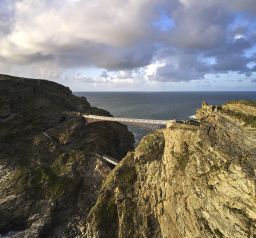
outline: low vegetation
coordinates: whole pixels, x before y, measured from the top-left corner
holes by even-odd
[[[227,115],[235,118],[243,122],[245,126],[249,126],[256,127],[256,116],[250,115],[235,111],[227,109],[222,109],[221,112]]]
[[[256,107],[256,101],[250,100],[231,100],[226,103],[228,104],[242,104],[248,106]]]

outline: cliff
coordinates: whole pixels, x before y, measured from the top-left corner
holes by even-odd
[[[256,237],[256,192],[255,187],[256,183],[256,103],[248,101],[232,101],[220,107],[210,106],[205,104],[198,110],[196,115],[200,122],[200,126],[185,124],[174,124],[169,128],[157,131],[144,137],[134,152],[129,153],[108,176],[103,185],[95,205],[91,210],[84,226],[84,237],[116,237],[120,238],[129,237],[179,238],[212,237],[228,238],[249,237]]]
[[[134,138],[124,125],[112,122],[100,122],[89,124],[77,112],[111,116],[108,112],[91,106],[85,98],[75,97],[68,88],[49,81],[18,78],[0,74],[0,237],[8,238],[35,237],[74,238],[115,238],[139,237],[156,238],[193,238],[198,237],[221,238],[256,237],[256,103],[251,101],[232,101],[218,107],[205,104],[195,114],[200,123],[191,123],[181,122],[168,124],[168,128],[156,131],[144,137],[136,149],[132,152]],[[115,168],[100,160],[95,154],[110,156],[121,161]]]
[[[82,117],[72,112],[90,113],[100,115],[111,115],[106,111],[92,107],[85,98],[75,97],[68,88],[50,81],[19,78],[4,75],[0,75],[0,236],[9,237],[78,237],[81,233],[80,228],[90,209],[94,205],[103,180],[112,168],[92,154],[107,155],[119,160],[129,151],[133,149],[134,138],[124,125],[117,123],[110,123],[98,122],[87,125]]]

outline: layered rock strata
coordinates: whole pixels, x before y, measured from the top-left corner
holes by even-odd
[[[205,104],[197,112],[196,116],[200,122],[200,126],[185,124],[174,124],[169,128],[157,131],[144,137],[134,152],[129,153],[122,161],[108,176],[99,194],[96,204],[91,210],[85,224],[86,230],[85,237],[116,237],[120,238],[133,237],[176,238],[214,237],[229,238],[256,237],[256,192],[255,188],[256,176],[256,103],[248,101],[233,101],[220,107],[210,106]]]

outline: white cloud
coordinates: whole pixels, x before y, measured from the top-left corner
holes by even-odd
[[[95,44],[101,44],[116,47],[124,46],[128,47],[139,39],[145,39],[145,37],[150,37],[151,32],[147,28],[150,24],[146,21],[154,15],[154,7],[156,4],[151,0],[143,0],[119,1],[115,0],[107,1],[86,1],[54,0],[50,1],[30,0],[22,0],[15,3],[15,25],[13,31],[5,38],[5,43],[17,47],[20,51],[24,50],[32,52],[36,52],[42,50],[47,53],[51,53],[55,49],[48,46],[71,46],[83,42],[92,42]],[[15,53],[9,49],[9,56]]]
[[[33,77],[55,78],[65,74],[65,70],[86,67],[104,68],[107,74],[93,77],[81,77],[80,81],[84,80],[92,83],[120,85],[157,81],[163,82],[172,81],[186,81],[204,78],[204,74],[234,71],[248,75],[255,67],[249,68],[245,65],[254,60],[244,57],[244,51],[255,46],[255,39],[248,24],[240,26],[236,24],[231,29],[230,25],[235,21],[237,12],[248,18],[250,22],[255,21],[255,0],[234,1],[202,0],[130,0],[126,1],[114,0],[96,0],[92,1],[76,0],[1,0],[0,5],[0,69],[2,73],[7,73]],[[173,22],[173,26],[170,30],[163,31],[152,23],[160,19],[162,13]],[[165,24],[166,20],[162,19],[161,24]],[[210,59],[214,59],[214,63],[209,63]],[[238,62],[229,62],[234,58]]]
[[[158,69],[165,66],[166,64],[166,62],[162,61],[156,61],[152,63],[145,67],[144,72],[144,79],[148,81],[155,81],[156,79]]]
[[[87,84],[100,84],[119,85],[126,85],[139,83],[136,77],[138,76],[134,71],[126,70],[121,70],[119,71],[113,72],[109,74],[105,72],[104,70],[100,76],[92,77],[86,75],[81,73],[72,78],[72,80],[80,81]]]

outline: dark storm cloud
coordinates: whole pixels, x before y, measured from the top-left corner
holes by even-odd
[[[187,81],[197,79],[202,79],[207,74],[216,74],[230,72],[236,72],[249,76],[255,71],[255,67],[250,68],[246,65],[250,62],[255,62],[255,56],[247,57],[245,55],[245,50],[252,48],[255,44],[253,37],[252,37],[248,39],[241,38],[237,39],[227,40],[216,46],[203,50],[199,50],[198,48],[186,49],[182,48],[170,49],[165,50],[157,57],[166,59],[166,64],[163,66],[157,69],[156,77],[151,80],[166,81]]]
[[[251,58],[245,56],[245,50],[250,48],[253,47],[254,43],[251,39],[245,39],[241,38],[233,41],[229,43],[226,43],[221,45],[217,48],[213,49],[207,53],[207,56],[211,56],[216,58],[216,63],[213,67],[216,73],[221,72],[234,71],[242,73],[248,73],[253,70],[247,67],[247,65],[251,60]]]
[[[161,81],[186,81],[203,78],[207,74],[215,74],[231,72],[237,72],[249,76],[255,71],[255,68],[246,67],[248,63],[256,60],[245,55],[245,51],[251,49],[256,43],[254,34],[249,34],[250,26],[237,26],[230,28],[231,23],[235,20],[236,16],[231,13],[235,9],[229,5],[225,8],[216,1],[184,1],[184,4],[173,10],[173,16],[176,23],[174,30],[169,33],[169,37],[171,50],[167,49],[166,53],[162,52],[162,57],[165,53],[166,64],[158,68],[155,79]],[[246,9],[246,3],[242,4],[236,3],[236,9],[239,5],[242,9]],[[249,5],[253,2],[247,1]],[[172,56],[168,58],[168,54]]]
[[[79,42],[72,46],[51,46],[54,50],[54,55],[59,59],[59,63],[64,67],[71,67],[84,66],[86,65],[91,66],[95,66],[109,70],[120,70],[133,69],[138,67],[142,67],[148,65],[151,61],[155,51],[154,45],[146,42],[146,43],[142,45],[138,44],[138,45],[135,44],[128,47],[111,46],[103,44],[99,44],[92,42]]]
[[[181,4],[175,9],[171,13],[175,23],[175,27],[173,31],[170,32],[170,43],[176,47],[184,49],[188,48],[195,49],[202,49],[202,50],[211,48],[216,47],[224,41],[226,36],[226,28],[231,20],[231,14],[224,9],[218,4],[208,4],[204,1],[185,1],[190,4]],[[189,5],[193,2],[196,4]]]
[[[236,25],[231,28],[231,25],[235,22],[237,15],[233,13],[238,10],[243,11],[244,16],[249,15],[251,21],[255,21],[255,10],[250,9],[254,1],[234,1],[234,5],[230,4],[223,4],[218,1],[187,1],[185,0],[180,2],[177,8],[172,10],[171,15],[175,23],[175,28],[169,32],[168,39],[171,50],[167,49],[166,53],[162,52],[162,57],[165,53],[166,64],[157,69],[155,80],[164,81],[186,81],[203,78],[207,74],[215,74],[231,72],[237,72],[249,76],[256,70],[247,67],[248,63],[255,59],[246,56],[245,51],[251,49],[256,43],[254,34],[248,34],[252,30],[250,25]]]

